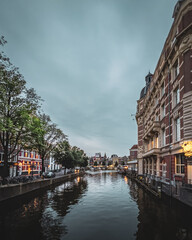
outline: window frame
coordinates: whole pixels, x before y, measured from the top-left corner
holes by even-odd
[[[184,155],[180,154],[176,154],[178,155],[175,155],[175,174],[178,175],[184,175],[185,173],[185,160]]]
[[[178,116],[175,120],[175,141],[177,142],[181,140],[181,132],[180,119]]]

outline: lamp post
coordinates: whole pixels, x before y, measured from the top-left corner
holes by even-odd
[[[182,146],[184,153],[185,156],[188,157],[192,157],[192,141],[187,141],[183,143]]]

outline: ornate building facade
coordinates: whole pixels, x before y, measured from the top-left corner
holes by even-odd
[[[192,0],[179,0],[176,5],[173,14],[174,21],[166,40],[161,54],[155,70],[153,74],[149,73],[145,79],[146,83],[145,87],[141,90],[140,98],[137,102],[137,110],[136,117],[138,128],[138,173],[152,179],[176,186],[184,182],[188,183],[192,183],[192,158],[184,156],[184,150],[182,145],[192,141]]]

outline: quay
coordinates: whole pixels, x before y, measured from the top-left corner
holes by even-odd
[[[160,198],[162,197],[162,194],[178,201],[190,207],[192,207],[192,188],[188,185],[182,185],[178,187],[177,185],[175,186],[170,183],[161,181],[161,180],[158,181],[154,180],[149,182],[147,178],[143,176],[142,177],[138,175],[134,171],[134,173],[130,171],[125,171],[124,174],[129,178],[136,182],[148,192],[149,192],[155,196],[155,197]]]
[[[157,188],[157,191],[151,188],[150,185],[146,184],[146,183],[139,179],[137,175],[130,173],[127,171],[125,174],[127,177],[135,181],[143,188],[155,196],[155,197],[160,198],[161,198],[161,188]]]
[[[53,186],[60,183],[73,179],[84,174],[84,172],[79,172],[81,173],[74,173],[61,176],[63,175],[61,175],[54,178],[48,178],[50,179],[44,178],[45,179],[40,179],[33,181],[25,183],[12,184],[2,185],[0,187],[0,203],[2,203],[6,201],[7,200],[15,198],[26,194],[40,190],[47,187]]]

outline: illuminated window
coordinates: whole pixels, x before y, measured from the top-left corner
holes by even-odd
[[[185,172],[185,171],[184,156],[180,154],[179,154],[175,156],[175,164],[176,170],[175,168],[176,174],[184,174]]]
[[[159,147],[158,144],[159,146],[158,141],[158,136],[156,136],[155,139],[155,148],[158,148]]]

